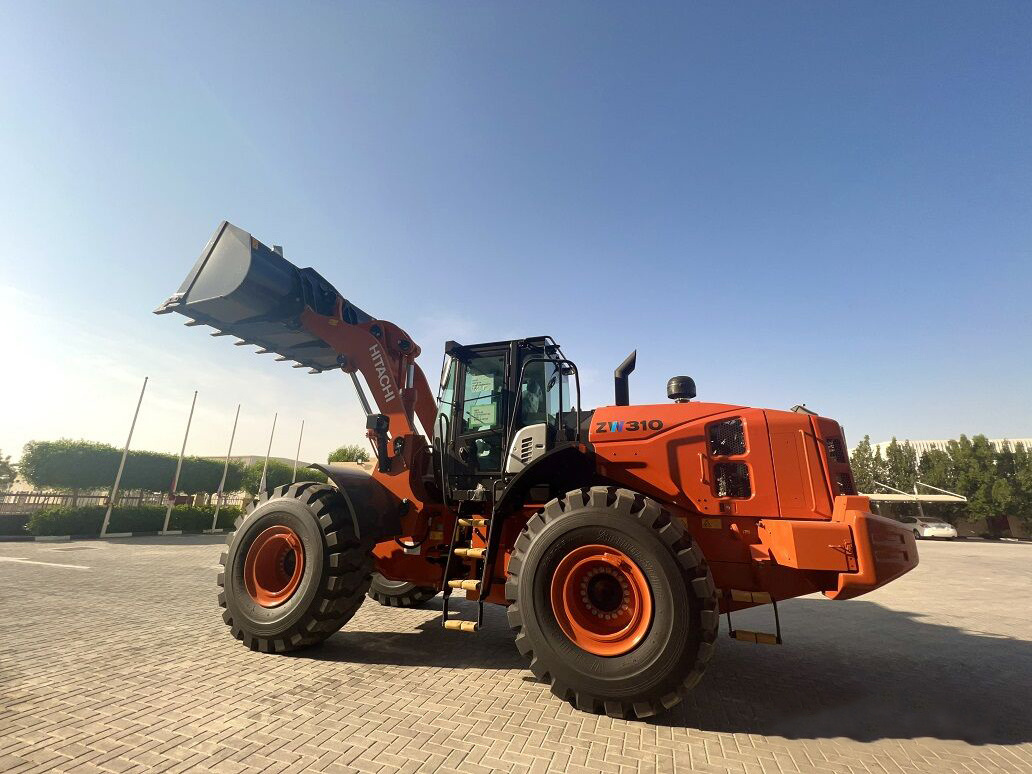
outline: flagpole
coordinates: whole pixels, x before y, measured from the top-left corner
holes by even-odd
[[[296,474],[299,461],[300,450],[303,436],[305,422],[302,418],[296,454],[294,463],[291,483],[296,482]]]
[[[174,505],[186,447],[196,403],[198,392],[195,390],[194,392],[183,441],[169,495],[169,500],[164,520],[163,528],[159,534],[166,535],[182,534],[181,530],[169,531],[169,524],[172,511]]]
[[[100,537],[108,536],[107,532],[110,522],[111,513],[120,483],[132,437],[148,381],[150,377],[145,377],[127,439],[112,488],[109,495],[107,508],[100,533]],[[118,533],[118,536],[128,535],[132,533]]]
[[[210,530],[204,530],[208,533],[218,533],[222,530],[217,528],[217,521],[219,512],[221,505],[231,454],[241,406],[238,404],[229,442],[229,447],[226,454],[223,473],[218,489],[216,500],[216,505],[213,517],[212,526]]]

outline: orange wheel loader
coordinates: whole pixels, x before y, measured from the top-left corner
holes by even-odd
[[[447,342],[437,399],[417,362],[421,350],[403,329],[358,309],[312,268],[300,269],[246,232],[223,221],[178,291],[156,313],[177,312],[202,325],[312,373],[342,371],[351,377],[364,410],[376,458],[371,474],[347,465],[315,465],[333,484],[297,483],[263,494],[237,523],[222,559],[218,599],[231,634],[255,651],[284,654],[319,643],[347,624],[369,593],[382,604],[411,605],[443,593],[443,627],[460,635],[479,631],[485,603],[505,605],[517,646],[535,675],[578,709],[620,717],[648,717],[674,705],[698,682],[714,651],[721,613],[734,640],[779,644],[778,602],[818,591],[833,599],[855,598],[900,576],[918,564],[914,535],[899,524],[872,514],[867,498],[856,495],[842,430],[835,421],[804,411],[783,411],[696,401],[694,381],[681,375],[669,380],[667,404],[630,405],[628,385],[634,354],[616,368],[614,404],[589,410],[581,406],[578,369],[550,336],[467,345]],[[731,614],[756,605],[770,605],[773,633],[733,629]],[[459,620],[448,603],[456,592],[476,602],[477,619]]]

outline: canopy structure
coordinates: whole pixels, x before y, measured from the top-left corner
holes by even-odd
[[[960,495],[932,494],[921,494],[915,495],[902,493],[898,494],[894,493],[873,493],[869,494],[865,493],[863,496],[868,497],[871,501],[880,502],[924,502],[931,503],[954,502],[967,502],[967,498]]]
[[[913,493],[908,493],[885,484],[875,481],[876,486],[889,490],[889,493],[878,492],[862,495],[875,502],[915,502],[920,503],[967,502],[967,498],[962,495],[944,490],[922,482],[915,483]],[[939,494],[922,493],[918,491],[918,486],[934,490]]]

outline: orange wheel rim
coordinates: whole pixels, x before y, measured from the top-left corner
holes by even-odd
[[[304,569],[304,555],[303,546],[297,533],[288,527],[279,525],[268,528],[259,534],[248,549],[244,565],[244,582],[247,592],[256,603],[266,608],[278,606],[288,600],[298,588]]]
[[[557,566],[551,581],[551,604],[558,624],[569,639],[585,651],[600,656],[619,656],[631,651],[644,639],[652,620],[653,606],[651,590],[640,568],[623,552],[605,545],[586,545],[573,550]]]

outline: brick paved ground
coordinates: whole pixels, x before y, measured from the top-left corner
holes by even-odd
[[[686,704],[655,722],[626,722],[578,713],[531,679],[514,647],[501,610],[493,610],[483,634],[444,633],[437,624],[438,603],[423,610],[393,610],[366,603],[346,630],[305,656],[286,657],[251,653],[229,637],[216,608],[214,579],[220,547],[208,539],[186,537],[63,544],[0,543],[0,771],[214,771],[237,772],[316,771],[613,772],[701,771],[710,772],[1032,772],[1032,545],[923,542],[921,567],[901,581],[862,600],[840,603],[812,597],[784,604],[785,647],[743,645],[723,638],[702,684]],[[752,611],[739,625],[765,629],[767,612]]]

